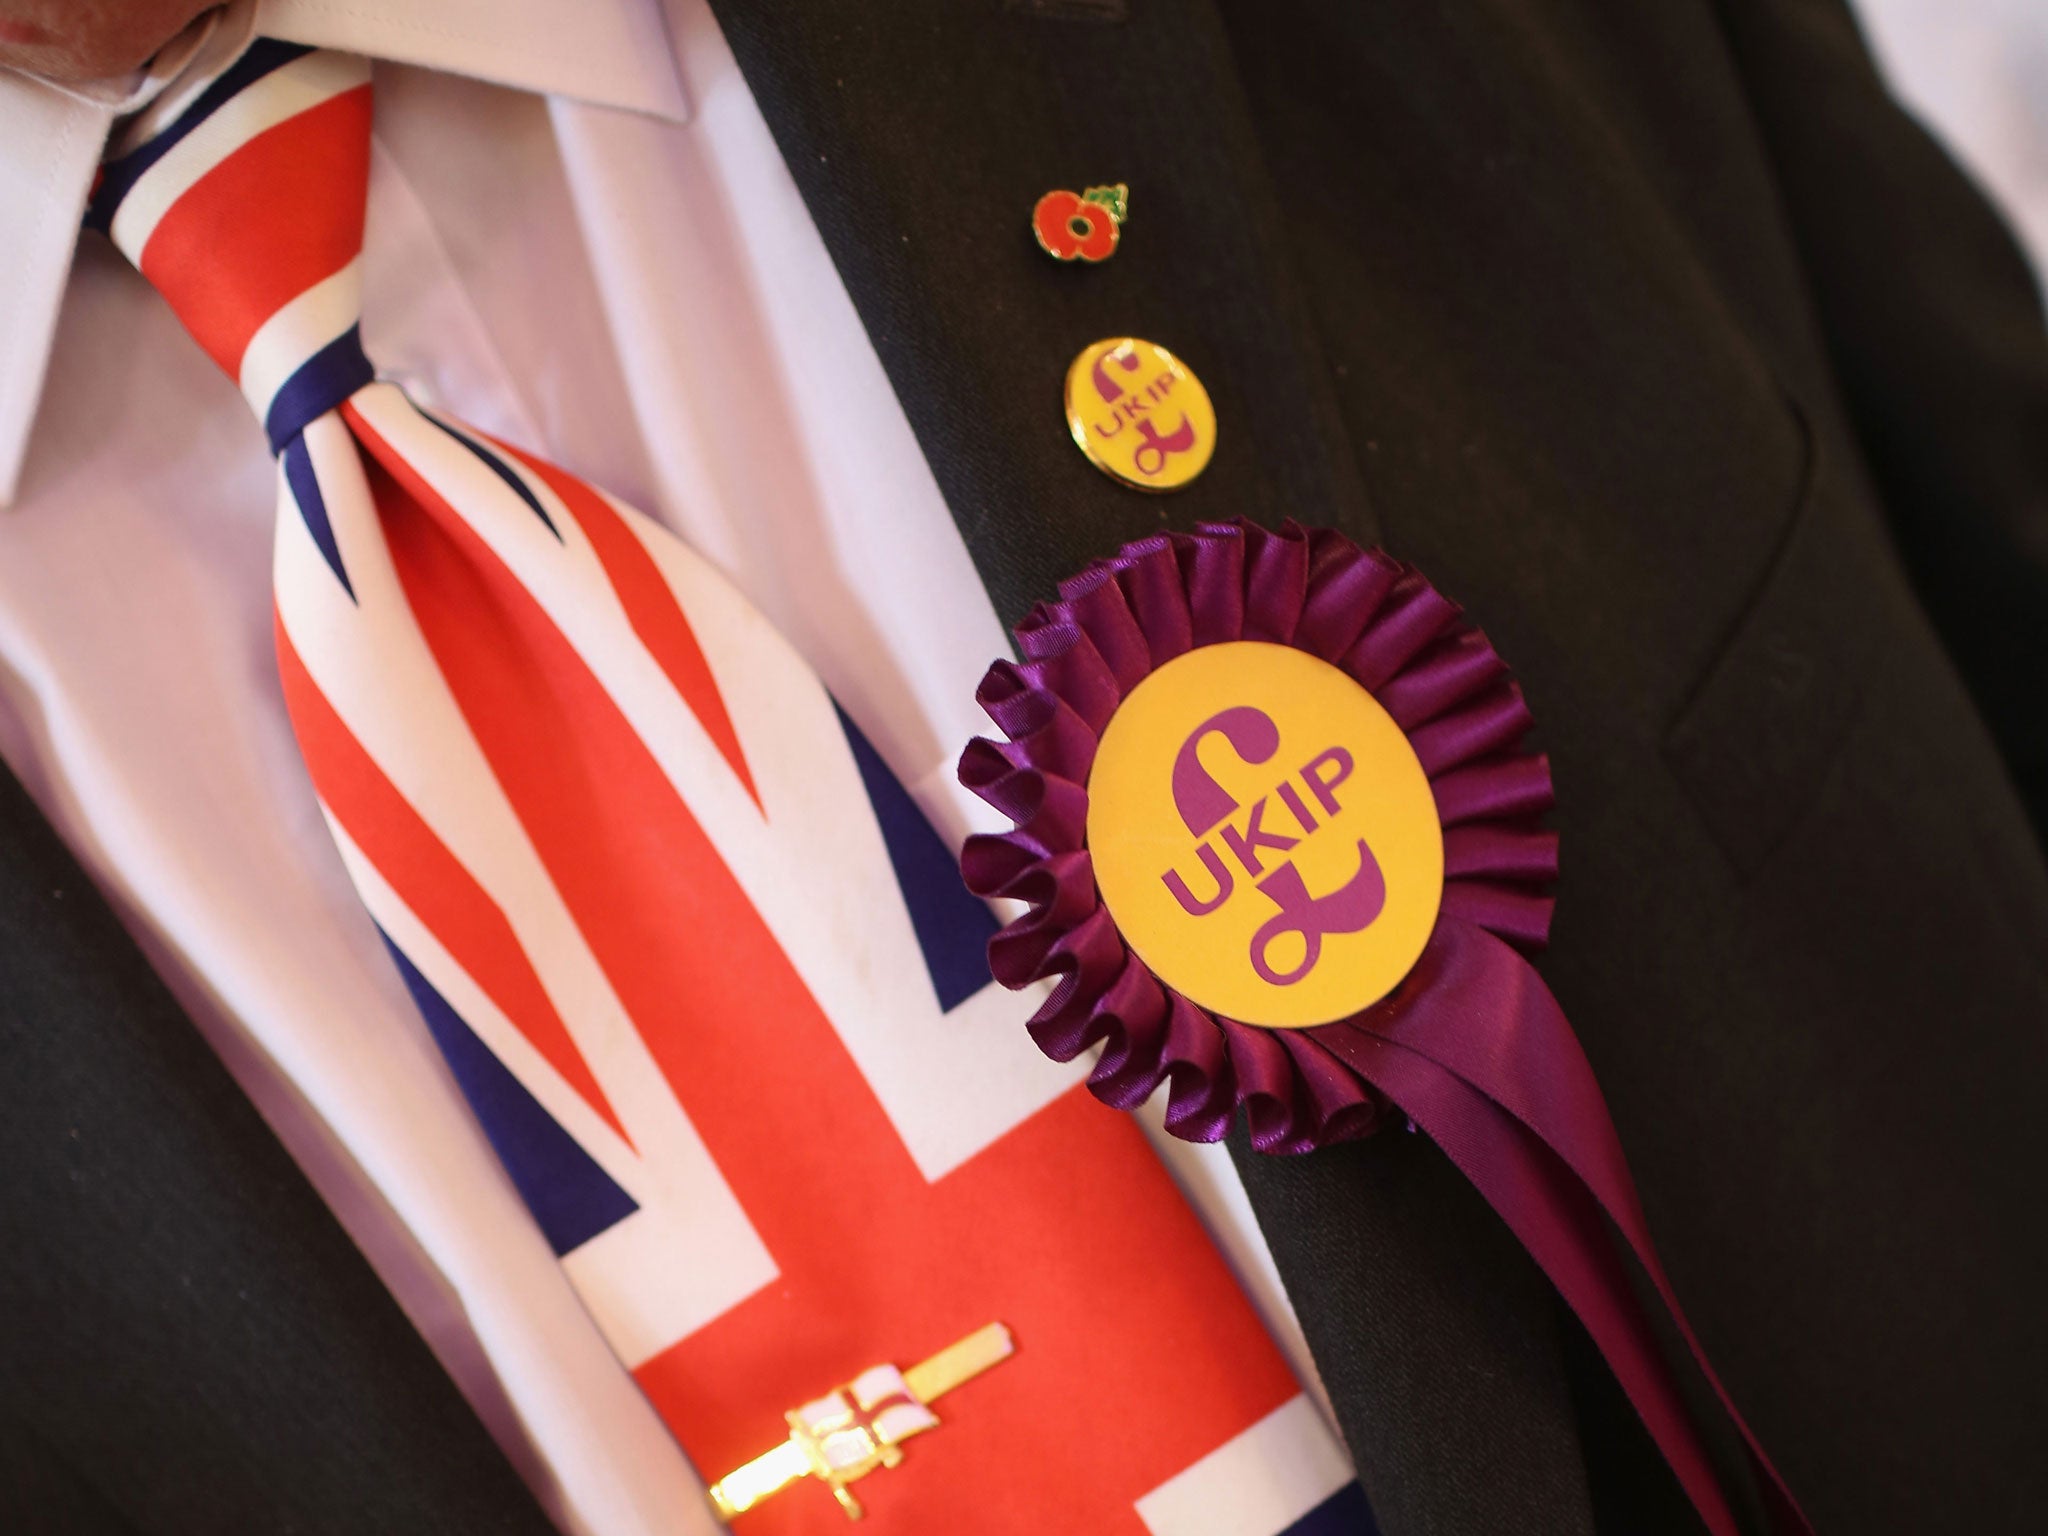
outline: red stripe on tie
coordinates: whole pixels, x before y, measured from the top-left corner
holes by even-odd
[[[343,267],[361,253],[370,158],[371,90],[367,82],[275,125],[237,148],[175,201],[152,232],[137,264],[216,363],[234,378],[249,340],[279,309]]]
[[[549,998],[503,912],[371,758],[316,683],[293,646],[279,614],[275,624],[279,668],[288,710],[311,776],[323,802],[375,868],[466,973],[553,1068],[623,1138],[631,1142]]]
[[[944,1430],[920,1438],[902,1469],[864,1481],[859,1492],[882,1528],[995,1536],[1144,1536],[1133,1502],[1292,1398],[1298,1388],[1204,1232],[1135,1127],[1075,1088],[936,1182],[927,1182],[822,1008],[643,740],[545,610],[473,528],[369,433],[370,480],[399,579],[444,676],[556,885],[680,1104],[774,1259],[780,1277],[634,1373],[699,1468],[716,1476],[781,1438],[784,1412],[878,1361],[911,1364],[995,1318],[1014,1328],[1019,1354],[946,1400]],[[744,1517],[753,1536],[813,1534],[842,1520],[820,1487],[790,1489]]]
[[[648,552],[610,502],[572,475],[495,438],[488,439],[543,480],[566,505],[589,540],[635,631],[760,809],[761,802],[731,719],[697,638],[673,591]]]

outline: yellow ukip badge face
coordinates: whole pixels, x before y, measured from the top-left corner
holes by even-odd
[[[1070,365],[1065,386],[1065,410],[1072,438],[1091,462],[1118,481],[1147,491],[1167,491],[1185,485],[1202,472],[1214,451],[1217,428],[1215,412],[1204,386],[1170,350],[1133,336],[1101,340],[1084,349]]]
[[[1198,1005],[1242,1023],[1273,1028],[1310,1027],[1346,1019],[1388,996],[1413,967],[1435,926],[1445,866],[1441,828],[1426,774],[1398,725],[1366,690],[1338,668],[1303,650],[1261,642],[1236,642],[1196,648],[1152,672],[1125,698],[1103,733],[1088,785],[1087,837],[1096,879],[1108,912],[1136,954],[1164,982]]]

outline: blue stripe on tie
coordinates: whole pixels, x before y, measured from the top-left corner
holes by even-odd
[[[514,469],[485,445],[432,414],[422,411],[423,416],[473,453],[515,492],[559,541],[562,536],[536,496]]]
[[[282,455],[283,470],[291,494],[311,537],[352,601],[356,599],[341,557],[307,447],[302,436],[295,437],[285,445]]]
[[[1354,1480],[1275,1536],[1378,1536],[1379,1531],[1360,1484]]]
[[[986,950],[999,925],[990,910],[966,889],[958,863],[909,794],[843,710],[837,712],[885,842],[930,977],[942,1009],[949,1011],[992,982]]]
[[[297,368],[276,391],[266,412],[265,428],[273,453],[279,453],[302,433],[307,424],[339,406],[360,389],[374,381],[375,373],[361,346],[359,325],[352,324],[345,332],[328,342]]]
[[[565,1255],[634,1213],[639,1207],[533,1097],[385,934],[385,941],[430,1030],[512,1180],[557,1256]]]
[[[264,38],[255,40],[236,62],[213,81],[183,114],[157,135],[125,155],[105,165],[86,212],[85,227],[106,233],[121,202],[152,166],[229,100],[265,75],[315,50],[308,46]]]

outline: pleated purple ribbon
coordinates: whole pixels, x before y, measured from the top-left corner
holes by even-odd
[[[1775,1531],[1810,1536],[1808,1523],[1712,1371],[1658,1262],[1621,1147],[1589,1064],[1559,1006],[1525,957],[1547,942],[1558,845],[1539,820],[1553,805],[1548,760],[1519,749],[1531,722],[1523,697],[1487,640],[1414,569],[1328,530],[1266,529],[1240,521],[1135,542],[1061,586],[1059,602],[1038,607],[1016,631],[1023,662],[992,665],[977,697],[1008,740],[971,742],[960,761],[960,780],[1011,819],[1011,831],[968,839],[961,861],[967,884],[980,895],[1021,901],[1027,909],[990,943],[992,973],[1010,988],[1055,982],[1028,1027],[1040,1049],[1062,1062],[1101,1046],[1088,1086],[1106,1104],[1132,1109],[1166,1087],[1168,1130],[1190,1141],[1220,1140],[1241,1106],[1259,1151],[1297,1154],[1410,1121],[1443,1149],[1507,1223],[1586,1327],[1714,1536],[1738,1536],[1735,1514],[1628,1270],[1631,1254],[1740,1440]],[[1154,669],[1194,647],[1239,639],[1294,645],[1338,666],[1372,693],[1403,730],[1429,778],[1444,836],[1445,882],[1438,923],[1419,962],[1393,995],[1358,1016],[1314,1029],[1266,1030],[1212,1014],[1161,982],[1125,944],[1097,891],[1085,838],[1088,777],[1099,738],[1123,698]]]

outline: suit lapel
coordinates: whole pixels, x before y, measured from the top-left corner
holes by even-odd
[[[1089,559],[1163,528],[1234,516],[1334,525],[1370,544],[1378,532],[1288,253],[1286,215],[1273,194],[1220,24],[1207,3],[1176,6],[933,0],[781,7],[758,0],[714,0],[714,10],[854,300],[1001,617],[1013,623]],[[1387,1535],[1488,1529],[1590,1531],[1584,1472],[1560,1354],[1554,1296],[1524,1254],[1432,1146],[1409,1136],[1288,1161],[1253,1155],[1238,1137],[1231,1146]],[[1091,340],[1134,333],[1175,350],[1211,391],[1220,422],[1216,456],[1200,480],[1170,496],[1151,497],[1110,482],[1073,448],[1060,414],[1066,366]],[[1132,204],[1119,254],[1098,267],[1056,264],[1034,246],[1027,215],[1043,191],[1126,181]]]

